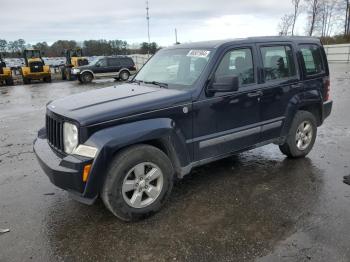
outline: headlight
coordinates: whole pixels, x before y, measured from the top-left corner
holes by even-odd
[[[73,70],[72,68],[72,73],[75,74],[79,74],[80,73],[80,69],[74,68]]]
[[[76,125],[66,122],[64,122],[63,129],[64,150],[66,154],[71,154],[78,144],[78,130],[76,126]]]

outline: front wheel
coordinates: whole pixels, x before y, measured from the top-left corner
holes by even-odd
[[[9,78],[5,80],[6,85],[11,86],[15,85],[14,84],[14,81],[12,77]]]
[[[316,139],[317,133],[317,124],[315,116],[311,113],[307,111],[298,111],[295,116],[284,144],[280,146],[281,152],[291,158],[305,157],[312,149]]]
[[[106,207],[117,217],[125,221],[133,221],[145,218],[157,212],[163,205],[169,196],[172,189],[174,172],[171,162],[167,156],[160,149],[147,145],[136,145],[121,151],[114,159],[109,168],[102,191],[101,197]]]
[[[83,73],[81,76],[82,83],[87,84],[87,83],[91,83],[93,79],[93,75],[91,73],[85,72],[87,73]]]

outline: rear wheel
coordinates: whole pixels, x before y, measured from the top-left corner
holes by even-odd
[[[109,168],[104,184],[101,196],[105,205],[114,215],[123,220],[128,221],[133,221],[148,217],[158,211],[163,205],[169,196],[172,189],[174,172],[172,165],[168,157],[160,149],[147,145],[136,145],[121,151],[114,159]]]
[[[86,84],[87,83],[91,83],[93,79],[93,75],[91,73],[87,72],[86,72],[82,74],[81,77],[82,83]]]
[[[43,81],[47,83],[51,83],[52,79],[51,80],[51,76],[46,76],[48,77],[44,77]]]
[[[124,70],[125,71],[121,71],[119,75],[120,80],[123,81],[127,81],[129,78],[130,74],[129,72]]]
[[[61,70],[61,72],[62,80],[66,80],[66,69],[64,66]]]
[[[23,83],[26,85],[31,83],[31,79],[23,76]]]
[[[293,158],[304,157],[311,151],[315,142],[317,133],[317,124],[315,116],[311,113],[307,111],[298,111],[294,118],[290,129],[288,135],[284,144],[280,146],[281,152],[289,157]]]
[[[6,85],[10,86],[14,85],[14,81],[12,77],[9,78],[5,80]]]

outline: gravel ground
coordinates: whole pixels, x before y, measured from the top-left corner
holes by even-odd
[[[45,104],[50,100],[76,93],[117,83],[103,81],[86,86],[73,82],[54,82],[50,84],[34,84],[26,86],[0,87],[0,229],[9,228],[11,232],[0,234],[0,261],[170,261],[350,261],[350,187],[342,183],[342,176],[350,174],[350,65],[335,65],[331,66],[332,76],[332,93],[334,104],[332,115],[319,130],[315,147],[307,158],[296,160],[286,159],[273,144],[198,168],[176,184],[168,204],[156,215],[149,219],[136,223],[124,223],[113,217],[100,202],[92,206],[86,206],[71,200],[65,192],[53,186],[38,165],[32,150],[32,142],[38,129],[44,125]]]

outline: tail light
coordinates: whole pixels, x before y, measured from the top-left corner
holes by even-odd
[[[324,82],[324,88],[325,92],[324,101],[328,101],[330,98],[330,79],[328,78],[326,78]]]

